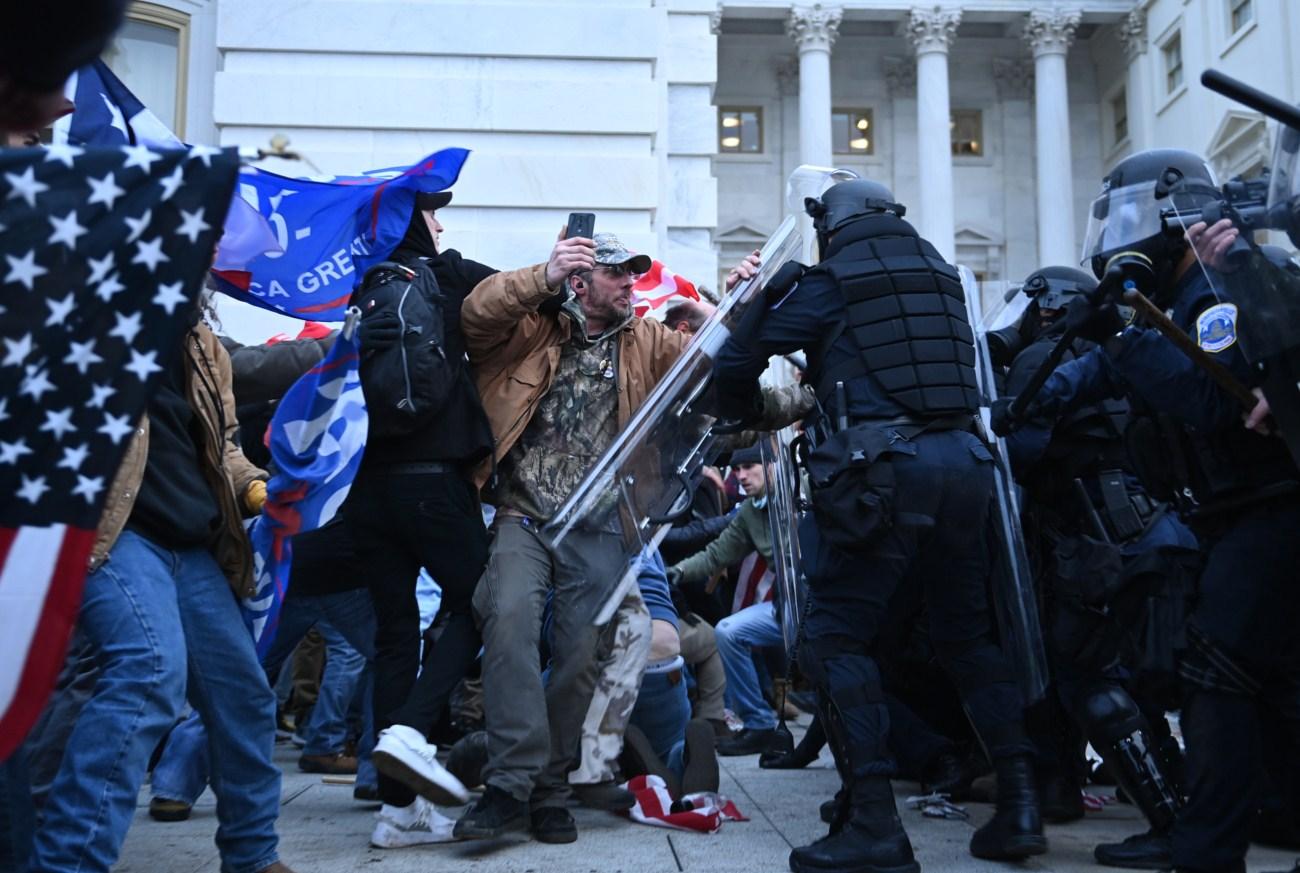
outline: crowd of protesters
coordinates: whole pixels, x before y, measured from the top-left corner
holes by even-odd
[[[280,398],[331,351],[338,332],[312,324],[297,338],[248,347],[220,335],[208,291],[193,308],[108,491],[72,640],[56,687],[28,739],[0,767],[0,862],[19,872],[110,871],[121,853],[142,786],[149,785],[151,828],[186,819],[205,789],[215,794],[220,865],[232,873],[287,873],[276,830],[282,796],[276,744],[294,744],[300,771],[352,779],[357,810],[376,811],[370,845],[392,849],[525,832],[547,844],[579,840],[572,804],[615,812],[634,808],[633,777],[657,777],[674,800],[720,792],[718,756],[757,756],[763,768],[804,768],[866,711],[894,776],[917,782],[940,811],[945,801],[994,800],[1002,816],[1012,781],[973,730],[961,697],[937,664],[952,658],[953,639],[931,639],[925,592],[902,584],[884,605],[871,648],[872,680],[844,690],[845,710],[799,674],[781,620],[800,608],[774,583],[774,464],[755,444],[756,436],[810,419],[819,399],[808,385],[764,388],[759,410],[699,477],[689,508],[660,542],[634,557],[635,580],[606,622],[592,620],[629,567],[617,511],[556,543],[544,530],[716,311],[706,300],[676,299],[643,317],[634,311],[634,283],[653,263],[608,232],[561,236],[543,261],[491,268],[441,243],[450,191],[416,194],[403,239],[356,286],[361,377],[371,415],[363,460],[347,498],[328,525],[293,537],[291,578],[271,646],[259,655],[238,604],[254,593],[254,558],[244,522],[262,510],[274,464],[264,436]],[[1169,858],[1169,824],[1156,816],[1163,798],[1122,775],[1133,737],[1154,737],[1137,773],[1175,772],[1182,763],[1161,705],[1141,714],[1109,673],[1078,698],[1119,712],[1100,720],[1116,735],[1088,734],[1115,772],[1089,770],[1075,716],[1046,701],[1025,715],[1037,758],[1016,728],[1018,785],[1036,842],[1018,857],[1047,851],[1039,818],[1059,824],[1083,818],[1085,784],[1119,779],[1152,823],[1152,832],[1097,852],[1103,863],[1140,867]],[[68,110],[59,88],[69,71],[99,55],[123,7],[105,2],[102,17],[84,15],[46,58],[9,38],[0,43],[0,126],[10,147],[32,146],[49,120]],[[833,834],[866,833],[880,821],[854,819],[856,774],[821,811]],[[726,275],[724,296],[763,267],[755,251]],[[1298,842],[1288,806],[1269,834],[1277,842]],[[797,747],[785,723],[815,714]],[[863,201],[876,212],[897,204],[876,198]],[[1061,313],[1044,296],[1033,313]],[[1023,435],[1012,442],[1013,460],[1023,462]]]

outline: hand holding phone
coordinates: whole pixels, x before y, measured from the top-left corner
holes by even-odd
[[[549,288],[557,288],[571,275],[593,269],[595,265],[595,250],[591,238],[594,231],[594,213],[571,213],[564,234],[556,244],[546,266],[546,281]]]
[[[564,239],[582,238],[591,239],[594,233],[595,214],[588,212],[571,212],[569,216]]]

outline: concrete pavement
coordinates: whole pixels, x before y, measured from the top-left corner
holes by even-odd
[[[786,871],[790,848],[810,842],[826,832],[818,817],[818,805],[831,796],[839,782],[827,756],[803,771],[766,771],[757,767],[757,756],[723,759],[722,789],[751,821],[726,824],[713,836],[673,831],[635,824],[609,813],[575,808],[580,840],[571,845],[542,845],[518,835],[487,843],[457,843],[398,850],[374,850],[367,845],[375,810],[353,801],[350,786],[324,783],[320,776],[300,773],[296,769],[297,750],[280,744],[276,756],[285,773],[279,824],[281,859],[298,873],[340,873],[365,869],[374,873],[441,873],[448,870],[475,873],[641,873],[704,871],[711,873],[760,873]],[[916,791],[915,784],[896,783],[902,818],[926,873],[979,873],[1010,870],[1097,873],[1090,851],[1097,842],[1114,841],[1142,829],[1139,817],[1127,805],[1113,804],[1072,825],[1049,828],[1050,854],[1015,867],[975,860],[966,851],[971,832],[991,814],[991,806],[969,803],[970,822],[923,818],[919,812],[902,808],[902,798]],[[188,822],[163,824],[149,819],[147,786],[118,866],[119,873],[220,873],[219,857],[213,841],[216,826],[215,799],[205,792]],[[1248,873],[1291,870],[1296,853],[1256,848],[1249,857]],[[459,810],[444,810],[455,818]]]

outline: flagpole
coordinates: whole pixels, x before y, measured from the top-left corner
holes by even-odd
[[[346,311],[343,326],[341,330],[342,335],[346,340],[351,340],[361,317],[361,310],[355,306],[349,306]]]

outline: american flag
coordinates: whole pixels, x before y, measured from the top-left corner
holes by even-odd
[[[633,286],[633,305],[635,314],[639,317],[648,317],[660,320],[668,307],[685,299],[700,300],[700,296],[694,284],[688,280],[674,273],[658,260],[654,260],[649,271],[642,275]]]
[[[94,535],[113,477],[132,439],[148,399],[190,319],[234,186],[238,168],[236,154],[208,149],[157,151],[144,146],[84,148],[64,144],[46,149],[0,150],[0,496],[0,710],[0,761],[16,747],[40,711],[62,663],[69,631],[75,619]]]
[[[733,614],[752,605],[772,600],[775,595],[774,581],[776,577],[760,553],[755,551],[748,554],[740,564],[736,589],[733,598],[732,610]]]
[[[242,602],[243,612],[260,656],[266,656],[275,637],[281,607],[289,586],[293,535],[314,530],[331,520],[346,498],[362,459],[368,431],[368,419],[359,373],[359,352],[351,321],[340,334],[325,359],[299,378],[280,401],[270,425],[270,450],[278,471],[267,485],[267,499],[260,516],[251,524],[250,537],[254,552],[255,594]]]

